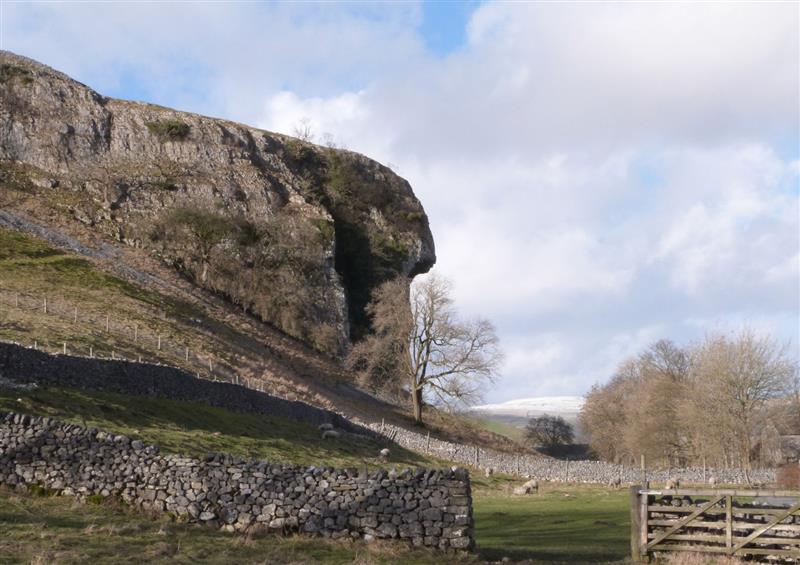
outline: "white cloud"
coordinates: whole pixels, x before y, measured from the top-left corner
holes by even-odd
[[[476,10],[467,28],[467,45],[447,57],[428,57],[415,30],[421,13],[415,5],[383,5],[379,8],[230,5],[130,5],[121,10],[104,5],[14,5],[6,14],[6,46],[71,72],[103,90],[133,75],[156,100],[245,121],[290,134],[307,117],[318,136],[331,132],[337,142],[389,164],[410,180],[430,216],[439,258],[437,269],[454,279],[457,303],[467,313],[495,319],[508,353],[504,377],[488,400],[585,391],[594,382],[607,377],[621,359],[663,336],[680,342],[698,338],[709,328],[754,320],[783,339],[800,340],[800,248],[798,132],[800,77],[800,5],[784,3],[486,3]]]
[[[258,125],[277,131],[293,134],[296,128],[304,123],[308,125],[315,141],[323,144],[328,136],[332,136],[334,131],[343,132],[354,122],[367,122],[369,118],[368,110],[361,102],[362,93],[346,92],[340,95],[327,98],[314,97],[301,100],[294,92],[282,91],[266,100],[264,116]],[[346,144],[347,140],[334,140],[339,144]]]

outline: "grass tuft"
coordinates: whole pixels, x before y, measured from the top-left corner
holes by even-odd
[[[190,132],[190,125],[178,119],[167,119],[157,121],[147,122],[145,124],[149,132],[154,135],[165,141],[182,141],[186,139]]]

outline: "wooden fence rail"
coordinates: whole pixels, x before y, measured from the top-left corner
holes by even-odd
[[[754,556],[788,562],[800,562],[800,490],[696,489],[652,490],[634,486],[631,490],[631,540],[632,562],[637,563],[648,562],[651,556],[662,553],[684,551],[721,554],[733,556]]]

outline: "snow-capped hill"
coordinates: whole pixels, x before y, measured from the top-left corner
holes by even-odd
[[[538,397],[512,400],[502,403],[481,405],[473,407],[472,411],[485,413],[521,416],[548,414],[566,416],[579,414],[585,398],[577,396],[555,396],[553,397]]]

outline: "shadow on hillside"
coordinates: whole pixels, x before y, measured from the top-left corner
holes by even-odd
[[[234,412],[199,403],[71,389],[40,389],[33,391],[0,389],[0,409],[53,417],[119,433],[136,436],[157,445],[164,451],[201,457],[210,452],[227,452],[240,456],[301,464],[348,466],[376,466],[378,452],[387,444],[376,439],[346,434],[335,440],[323,440],[317,427],[308,423],[274,416]],[[392,444],[390,464],[409,466],[429,466],[431,461],[399,446]]]

